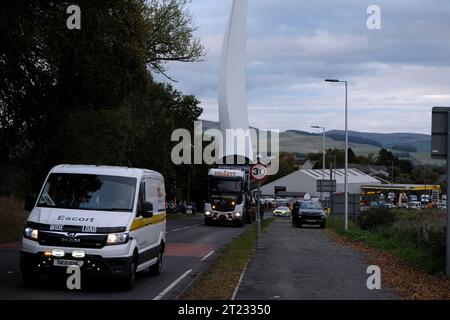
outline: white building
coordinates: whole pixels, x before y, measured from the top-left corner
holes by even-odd
[[[264,196],[275,196],[275,189],[295,193],[308,193],[313,197],[319,197],[320,193],[317,190],[317,181],[323,179],[321,168],[316,170],[300,170],[265,185],[261,187],[261,194]],[[361,194],[361,186],[366,185],[378,185],[382,183],[379,180],[356,169],[348,169],[348,192],[351,194]],[[344,192],[344,169],[333,170],[333,177],[336,181],[336,192],[339,193]],[[330,170],[325,170],[324,179],[326,180],[330,180]],[[327,192],[324,196],[328,196]]]

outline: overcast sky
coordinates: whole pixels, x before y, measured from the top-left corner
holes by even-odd
[[[351,130],[374,132],[402,132],[431,133],[431,106],[450,106],[450,1],[446,0],[284,0],[249,0],[247,55],[247,95],[250,125],[267,129],[294,129],[312,131],[311,125],[320,125],[330,129],[344,129],[344,89],[342,85],[325,83],[324,78],[336,78],[349,80],[349,126]],[[186,94],[193,94],[201,100],[204,111],[202,119],[218,121],[217,93],[219,62],[222,43],[232,0],[193,0],[189,7],[199,28],[196,34],[208,51],[204,62],[187,64],[179,63],[170,64],[169,75],[179,81],[174,86]],[[369,16],[366,12],[368,5],[377,4],[381,9],[382,30],[367,30],[366,21]]]

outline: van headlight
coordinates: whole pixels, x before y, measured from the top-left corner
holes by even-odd
[[[24,231],[24,237],[31,240],[38,241],[39,230],[31,228],[30,227],[26,227]]]
[[[108,234],[106,244],[109,245],[118,245],[127,243],[129,239],[129,233],[127,232],[125,233],[114,233]]]

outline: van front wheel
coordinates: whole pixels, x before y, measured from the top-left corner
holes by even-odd
[[[129,274],[123,279],[123,286],[125,290],[131,290],[133,289],[135,285],[135,281],[137,268],[138,258],[137,260],[137,255],[135,255],[131,263],[130,268]]]

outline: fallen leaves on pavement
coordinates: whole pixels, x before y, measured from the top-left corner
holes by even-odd
[[[381,268],[382,276],[382,283],[392,290],[396,294],[405,299],[412,300],[450,300],[450,279],[443,278],[430,275],[423,271],[416,268],[405,262],[398,257],[391,253],[373,248],[362,242],[353,240],[329,230],[329,234],[336,242],[360,252],[364,253],[368,264],[372,265],[376,265]]]

